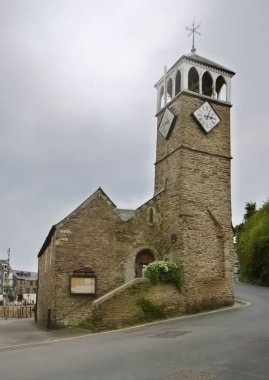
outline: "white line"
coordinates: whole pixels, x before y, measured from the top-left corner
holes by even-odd
[[[73,340],[92,336],[116,333],[122,331],[126,331],[140,328],[148,326],[157,324],[161,324],[167,322],[185,319],[202,316],[210,314],[219,313],[217,312],[227,311],[239,308],[250,306],[251,302],[234,299],[238,303],[231,306],[219,309],[189,315],[185,315],[173,318],[161,320],[157,321],[129,327],[122,328],[120,329],[94,333],[90,333],[73,337],[58,338],[44,341],[31,342],[11,345],[0,346],[0,351],[1,349],[14,348],[25,347],[29,346],[38,345],[48,344],[62,341]]]

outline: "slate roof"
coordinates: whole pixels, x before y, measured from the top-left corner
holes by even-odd
[[[197,54],[185,54],[187,55],[183,55],[171,68],[172,69],[177,63],[185,58],[186,59],[194,62],[203,64],[211,67],[214,68],[221,69],[219,70],[224,71],[233,75],[236,73],[227,68],[213,61],[203,57]]]
[[[37,272],[24,271],[20,270],[13,270],[12,272],[14,277],[19,280],[23,280],[36,281],[38,276]]]
[[[221,71],[223,71],[233,76],[236,73],[231,70],[213,61],[201,56],[197,54],[194,54],[190,53],[192,54],[187,54],[183,55],[168,69],[167,73],[169,73],[175,67],[183,60],[187,60],[195,63],[199,63],[210,67],[213,68],[218,69]],[[156,83],[155,87],[158,84],[163,77]]]

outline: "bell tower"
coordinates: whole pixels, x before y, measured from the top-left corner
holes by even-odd
[[[230,164],[231,159],[230,140],[231,79],[235,75],[233,71],[197,54],[193,43],[192,53],[182,56],[169,70],[165,70],[163,77],[156,83],[157,95],[157,140],[155,170],[155,195],[164,190],[163,210],[163,239],[169,258],[182,266],[184,273],[184,290],[187,308],[191,310],[219,305],[229,304],[233,302],[233,240],[231,218],[231,187]]]

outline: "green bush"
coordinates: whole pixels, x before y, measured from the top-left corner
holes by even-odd
[[[173,283],[179,288],[177,289],[181,289],[183,282],[183,274],[181,268],[176,264],[172,262],[158,261],[156,261],[148,265],[144,273],[145,277],[146,277],[151,280],[152,284],[157,284],[158,282],[169,283]]]
[[[138,301],[138,304],[142,309],[144,313],[145,317],[146,320],[149,321],[156,319],[161,319],[165,317],[164,310],[164,305],[159,305],[155,303],[150,300],[143,298]]]
[[[269,286],[269,202],[266,202],[263,206],[250,217],[246,221],[240,231],[237,248],[240,264],[240,279],[243,281],[259,285]]]
[[[75,327],[83,329],[91,330],[91,332],[94,328],[94,319],[92,317],[88,317],[90,318],[87,318],[81,321],[77,324],[76,325]]]

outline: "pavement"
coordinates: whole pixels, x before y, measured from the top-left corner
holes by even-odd
[[[50,342],[54,340],[79,337],[80,336],[89,335],[93,334],[89,330],[78,328],[66,328],[54,330],[47,330],[37,325],[33,318],[16,319],[11,318],[9,319],[0,319],[0,348],[23,345],[27,345],[31,343],[44,342]],[[234,305],[230,307],[221,308],[216,310],[203,312],[198,314],[182,316],[174,319],[181,319],[190,318],[193,316],[204,315],[214,313],[233,308],[237,308],[247,306],[247,302],[236,301]],[[145,324],[144,326],[169,321],[169,319]],[[136,326],[127,328],[126,330],[136,328]]]
[[[43,328],[38,326],[32,318],[24,319],[0,319],[0,348],[2,347],[25,344],[40,342],[51,341],[57,339],[80,336],[89,334],[89,331],[87,330],[76,328],[69,328],[57,330],[46,330]]]

